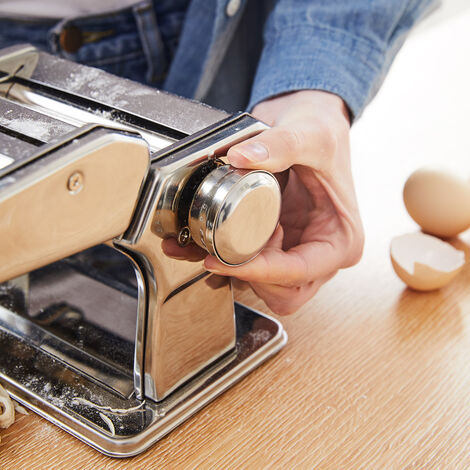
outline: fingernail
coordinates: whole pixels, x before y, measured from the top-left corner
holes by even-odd
[[[266,160],[270,157],[267,148],[263,144],[256,142],[252,143],[248,143],[237,147],[233,152],[237,152],[247,159],[254,162],[261,162]]]

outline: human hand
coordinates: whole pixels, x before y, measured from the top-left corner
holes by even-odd
[[[208,271],[247,281],[255,292],[273,312],[282,315],[293,313],[316,294],[319,288],[340,269],[356,264],[361,257],[364,237],[355,195],[350,166],[349,133],[349,122],[345,105],[338,96],[323,91],[307,90],[283,95],[261,103],[254,108],[252,115],[273,127],[229,149],[227,156],[229,161],[235,168],[264,169],[275,174],[283,187],[282,206],[280,224],[267,245],[255,259],[244,265],[233,267],[224,265],[213,256],[206,256],[204,263]],[[169,245],[167,251],[170,256],[178,256],[177,248]],[[194,256],[198,257],[198,247],[194,247]],[[186,254],[192,256],[190,249]]]

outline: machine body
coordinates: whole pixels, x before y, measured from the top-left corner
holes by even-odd
[[[280,211],[280,191],[275,177],[264,171],[240,171],[229,166],[224,158],[229,147],[262,131],[267,127],[247,114],[228,116],[224,112],[40,52],[29,46],[19,46],[0,51],[0,240],[0,379],[16,399],[107,455],[125,457],[144,450],[285,345],[287,335],[277,321],[233,302],[230,279],[206,272],[201,261],[169,258],[163,251],[164,240],[174,238],[182,245],[192,242],[231,266],[243,263],[257,255],[276,228]]]

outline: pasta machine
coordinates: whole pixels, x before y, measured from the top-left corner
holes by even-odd
[[[0,343],[0,381],[15,399],[106,455],[125,458],[143,451],[279,350],[286,343],[286,335],[279,321],[234,302],[230,279],[205,271],[203,261],[166,256],[165,243],[195,244],[228,265],[243,264],[258,254],[275,230],[280,212],[280,191],[276,178],[268,172],[242,170],[231,167],[224,158],[229,147],[264,130],[267,126],[245,113],[230,116],[219,110],[41,52],[26,44],[0,50]]]

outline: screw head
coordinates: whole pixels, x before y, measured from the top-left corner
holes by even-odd
[[[186,246],[190,241],[191,239],[191,235],[190,231],[188,227],[183,227],[178,234],[177,239],[178,244],[182,247]]]
[[[74,172],[73,174],[69,176],[67,183],[67,188],[71,194],[76,194],[80,192],[83,188],[83,177],[82,173],[78,172]]]

